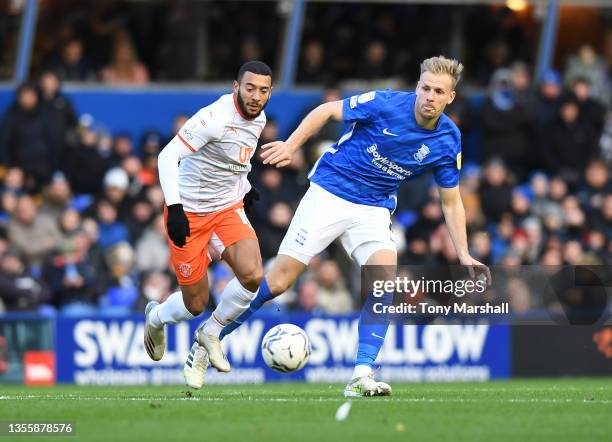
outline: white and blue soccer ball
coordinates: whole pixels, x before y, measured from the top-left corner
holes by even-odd
[[[272,369],[282,373],[289,373],[302,369],[307,362],[311,354],[311,343],[305,331],[296,325],[285,323],[276,326],[270,329],[264,336],[261,349],[263,358],[266,364]]]

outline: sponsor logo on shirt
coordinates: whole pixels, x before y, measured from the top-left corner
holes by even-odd
[[[412,175],[412,171],[408,170],[404,168],[400,165],[390,160],[386,156],[382,156],[378,151],[378,147],[377,144],[373,144],[365,150],[372,155],[371,163],[376,167],[391,176],[399,180],[402,180]]]

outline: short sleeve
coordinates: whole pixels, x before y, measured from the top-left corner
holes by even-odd
[[[378,113],[386,98],[387,94],[383,91],[371,91],[358,95],[352,96],[343,100],[343,120],[348,123],[363,121],[370,121]]]
[[[455,187],[459,184],[460,178],[460,172],[462,164],[461,141],[459,136],[455,141],[455,146],[453,146],[453,151],[455,152],[454,157],[450,156],[445,158],[445,161],[434,169],[434,178],[438,186],[445,188],[450,188]]]
[[[219,122],[215,118],[215,112],[209,106],[200,110],[194,115],[182,126],[177,135],[181,142],[187,146],[190,150],[194,152],[202,148],[205,144],[218,138],[219,134]]]

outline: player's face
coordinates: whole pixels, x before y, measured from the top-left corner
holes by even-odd
[[[243,113],[250,118],[256,118],[266,106],[270,98],[272,89],[271,77],[266,75],[258,75],[247,71],[243,76],[240,83],[234,80],[234,92],[237,97],[237,101]]]
[[[416,92],[417,97],[415,107],[415,112],[418,118],[425,121],[432,120],[437,120],[444,110],[446,106],[454,100],[456,94],[453,88],[453,80],[450,75],[444,74],[434,74],[430,72],[424,72],[421,76],[417,85]]]

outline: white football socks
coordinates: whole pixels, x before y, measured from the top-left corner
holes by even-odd
[[[213,312],[211,318],[204,324],[204,332],[210,335],[219,336],[223,328],[237,318],[248,309],[251,301],[257,296],[257,291],[252,292],[242,286],[237,278],[233,278],[226,286],[221,296],[221,301]]]
[[[189,320],[194,318],[194,315],[190,313],[184,304],[182,291],[177,291],[169,296],[165,302],[156,306],[150,313],[150,324],[156,328],[161,328],[164,324],[177,323],[183,320]]]

